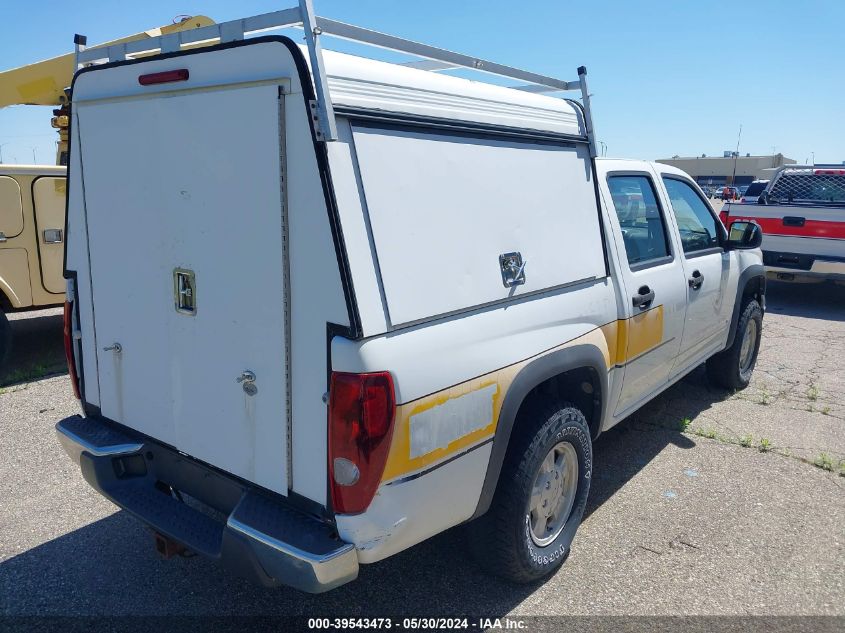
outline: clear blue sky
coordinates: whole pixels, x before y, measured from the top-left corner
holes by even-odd
[[[575,80],[578,65],[588,66],[598,138],[607,143],[609,156],[653,159],[675,155],[717,155],[736,146],[738,127],[743,124],[741,153],[768,154],[773,149],[801,162],[814,153],[816,162],[845,162],[845,33],[845,1],[746,0],[691,2],[682,0],[565,2],[561,1],[437,0],[314,0],[319,14],[527,69]],[[85,33],[93,44],[168,23],[178,14],[206,14],[217,22],[292,6],[293,0],[245,0],[236,2],[217,0],[145,0],[127,3],[102,0],[68,2],[31,0],[4,3],[0,61],[3,70],[71,51],[74,32]],[[30,106],[0,109],[0,142],[5,162],[32,162],[33,147],[40,162],[53,162],[55,134],[49,125],[50,109]],[[341,43],[333,48],[350,50]]]

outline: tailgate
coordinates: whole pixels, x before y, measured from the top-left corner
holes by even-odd
[[[74,93],[74,124],[78,125],[89,244],[101,415],[168,444],[189,455],[276,492],[288,493],[288,404],[285,221],[283,186],[285,78],[276,75],[263,44],[143,63],[134,63],[91,72],[90,91]],[[190,79],[161,85],[139,86],[141,75],[185,69]]]
[[[845,255],[845,207],[828,207],[746,204],[725,205],[731,221],[740,220],[753,220],[761,226],[764,235],[762,247],[764,252],[781,254],[789,260],[782,263],[787,264],[791,263],[790,255],[804,255],[822,259],[841,260]],[[780,265],[768,261],[768,265]]]

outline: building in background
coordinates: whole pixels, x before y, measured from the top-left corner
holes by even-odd
[[[749,154],[742,156],[730,151],[725,151],[723,157],[709,157],[703,154],[699,157],[683,157],[675,156],[665,159],[658,159],[657,162],[674,166],[686,172],[700,185],[705,186],[735,185],[740,186],[750,184],[753,180],[766,179],[772,174],[774,169],[789,164],[796,164],[795,160],[786,157],[779,153],[765,156],[753,156]]]

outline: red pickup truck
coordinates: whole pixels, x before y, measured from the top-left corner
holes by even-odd
[[[826,165],[800,166],[790,165],[779,168],[755,204],[726,203],[719,215],[724,223],[740,220],[750,220],[760,225],[763,230],[763,261],[769,278],[788,281],[815,281],[830,280],[845,282],[845,165]]]

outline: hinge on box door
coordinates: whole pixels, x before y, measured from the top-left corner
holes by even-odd
[[[280,85],[279,100],[279,129],[280,193],[282,220],[283,287],[282,296],[282,305],[284,312],[284,354],[286,441],[286,473],[288,489],[293,490],[292,445],[292,402],[291,345],[290,264],[290,235],[287,190],[286,139],[286,126],[285,101],[282,87]],[[310,113],[315,112],[311,107],[312,101],[309,105]]]
[[[325,138],[321,129],[318,106],[317,102],[314,100],[308,100],[309,109],[309,113],[312,127],[315,133],[316,139],[319,141],[325,141]]]

